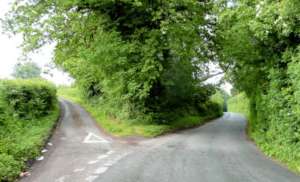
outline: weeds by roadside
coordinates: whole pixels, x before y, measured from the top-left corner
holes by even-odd
[[[28,160],[35,160],[35,158],[40,156],[43,145],[49,134],[55,125],[59,115],[60,108],[56,96],[56,89],[54,84],[41,79],[36,79],[32,80],[0,80],[0,181],[14,181],[26,167],[24,163]]]

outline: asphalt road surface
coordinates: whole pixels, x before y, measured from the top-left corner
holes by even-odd
[[[162,136],[152,139],[141,139],[138,137],[115,137],[108,134],[101,129],[84,109],[72,101],[65,99],[59,99],[64,113],[61,117],[60,124],[47,146],[47,150],[44,154],[44,159],[35,163],[30,170],[31,176],[22,178],[18,181],[25,182],[145,182],[238,182],[254,182],[258,181],[265,182],[300,182],[300,176],[289,170],[282,165],[275,162],[261,153],[251,142],[247,141],[246,130],[246,117],[241,114],[225,113],[221,118],[197,128],[167,135]]]

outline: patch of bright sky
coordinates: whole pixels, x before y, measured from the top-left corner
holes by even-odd
[[[223,73],[224,74],[217,75],[213,77],[212,77],[205,81],[205,83],[217,84],[219,81],[225,74]],[[221,85],[221,89],[222,87],[227,93],[231,95],[231,93],[232,85],[227,82],[225,82],[225,83]],[[210,64],[210,66],[209,66],[212,71],[211,72],[212,75],[223,71],[222,70],[221,68],[218,68],[218,66],[214,64]]]
[[[0,48],[1,53],[0,66],[0,78],[7,78],[12,79],[11,73],[12,73],[14,65],[19,62],[18,59],[21,55],[22,51],[21,49],[17,48],[22,42],[22,35],[17,35],[9,38],[5,35],[1,33],[3,31],[0,24]],[[52,51],[54,47],[53,45],[44,46],[38,54],[31,54],[30,58],[40,66],[44,70],[50,69],[44,65],[51,62],[52,55]],[[57,69],[53,69],[50,73],[54,76],[47,74],[42,74],[42,77],[48,80],[53,82],[57,85],[70,85],[74,80],[67,75],[69,74],[61,72]],[[10,11],[10,5],[8,4],[14,2],[11,0],[0,0],[0,18],[4,18],[6,12]],[[206,81],[208,83],[217,83],[223,75],[218,75]],[[228,83],[226,83],[221,86],[230,94],[230,90],[233,86]]]

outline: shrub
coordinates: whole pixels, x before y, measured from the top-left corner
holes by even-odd
[[[56,96],[56,89],[54,84],[48,81],[42,79],[20,80],[0,80],[0,181],[12,181],[17,178],[20,173],[25,167],[24,162],[29,159],[34,159],[39,156],[44,142],[47,138],[47,134],[52,130],[59,116],[59,105]]]
[[[210,108],[210,112],[212,113],[206,113],[206,115],[212,114],[213,113],[217,113],[217,116],[221,116],[223,114],[223,110],[224,98],[223,100],[221,91],[217,91],[214,95],[212,95],[208,103],[207,104],[208,106],[206,107]]]
[[[228,100],[228,108],[229,112],[233,112],[245,114],[250,125],[248,131],[250,136],[264,153],[276,159],[277,161],[286,163],[290,169],[300,173],[300,168],[299,159],[300,161],[299,148],[300,148],[299,121],[295,111],[291,110],[296,106],[287,91],[289,88],[281,88],[283,91],[270,92],[263,95],[257,95],[255,101],[248,98],[244,92],[237,95]],[[289,103],[291,107],[286,107]],[[289,99],[288,102],[285,100]]]
[[[10,155],[4,154],[6,153],[1,153],[0,156],[0,181],[12,181],[16,178],[15,177],[19,175],[23,166],[22,162],[14,160],[14,157]]]
[[[22,117],[28,118],[28,119],[45,115],[49,110],[53,109],[55,102],[57,101],[56,96],[56,88],[53,83],[43,79],[30,79],[22,80],[16,79],[18,80],[2,80],[0,83],[0,93],[2,105],[2,108],[4,104],[6,108],[7,107],[11,107],[14,113]],[[1,107],[0,110],[1,113]]]

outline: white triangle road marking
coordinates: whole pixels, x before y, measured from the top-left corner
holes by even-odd
[[[102,138],[101,137],[94,134],[90,132],[89,131],[88,135],[83,142],[84,143],[108,143],[110,142]],[[97,138],[97,140],[91,140],[91,137]]]

